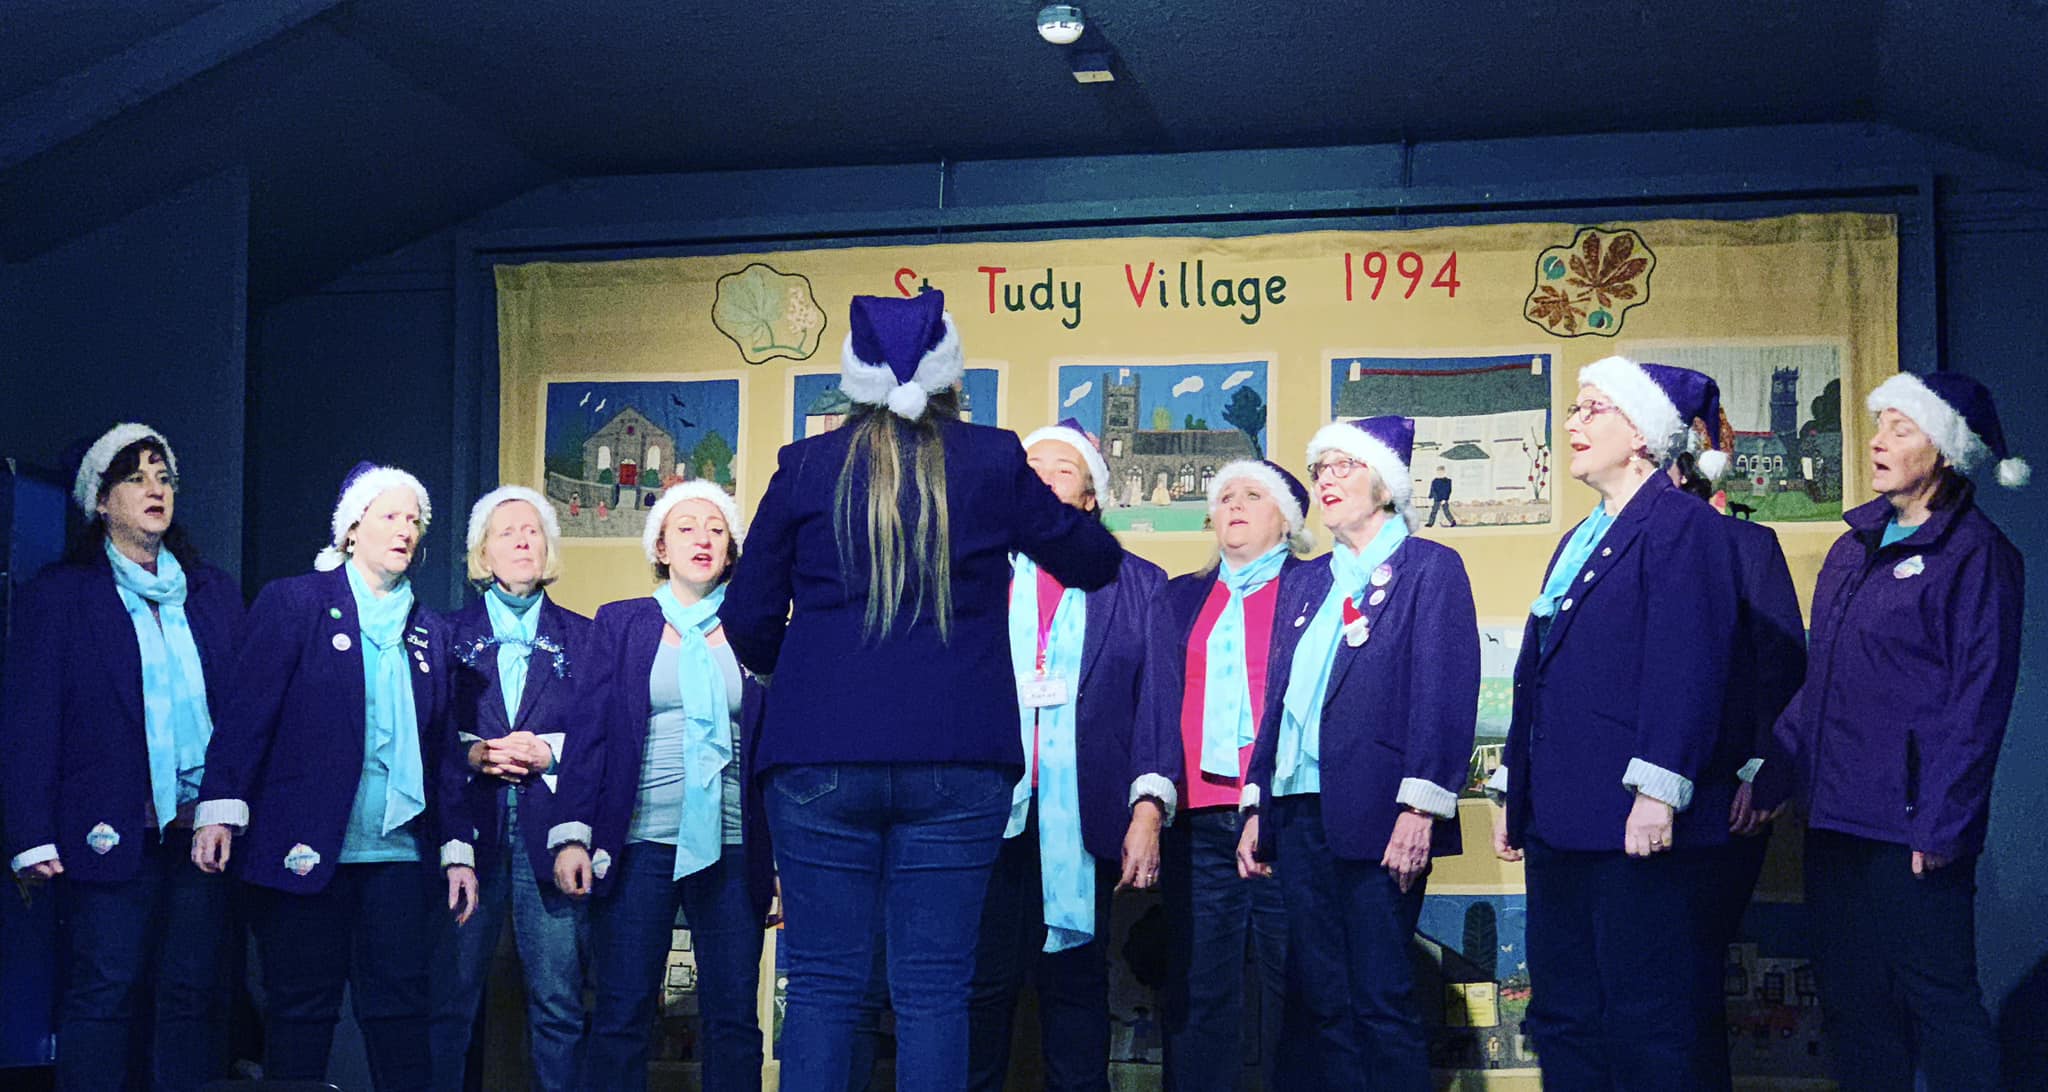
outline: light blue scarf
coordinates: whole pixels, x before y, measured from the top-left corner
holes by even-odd
[[[119,596],[134,626],[140,655],[145,728],[153,801],[160,831],[176,818],[179,806],[197,798],[212,726],[201,659],[184,608],[188,587],[183,568],[169,549],[159,549],[155,575],[123,556],[108,539],[104,543]],[[153,616],[149,603],[158,604]]]
[[[364,662],[367,724],[366,753],[375,757],[387,774],[381,833],[389,836],[425,809],[424,774],[415,701],[403,638],[415,599],[409,580],[403,579],[383,597],[376,597],[353,561],[344,565],[356,606]]]
[[[537,608],[545,592],[538,592],[526,597],[513,596],[494,582],[484,595],[487,614],[492,625],[494,639],[498,646],[497,657],[498,678],[509,725],[516,718],[524,687],[541,612]]]
[[[1246,661],[1245,599],[1263,588],[1278,575],[1289,553],[1284,541],[1236,571],[1225,561],[1220,564],[1217,580],[1228,590],[1228,597],[1206,643],[1204,691],[1200,768],[1204,773],[1234,779],[1240,775],[1240,749],[1254,742],[1257,716],[1251,706]]]
[[[722,849],[722,773],[734,758],[730,707],[724,675],[706,639],[719,625],[718,611],[726,592],[722,584],[696,603],[684,607],[670,584],[664,583],[654,596],[668,625],[682,637],[677,659],[680,691],[687,724],[684,759],[684,788],[673,878],[680,879],[718,862]]]
[[[1531,614],[1540,619],[1550,619],[1556,614],[1558,603],[1569,594],[1581,571],[1602,538],[1615,521],[1615,516],[1608,514],[1603,501],[1595,506],[1595,510],[1572,531],[1546,579],[1540,594],[1531,605]]]
[[[1033,792],[1033,769],[1037,769],[1038,833],[1043,909],[1047,933],[1043,951],[1057,952],[1087,944],[1095,932],[1095,868],[1084,847],[1081,832],[1076,741],[1076,703],[1086,627],[1086,593],[1066,588],[1054,612],[1046,648],[1045,675],[1066,680],[1066,703],[1034,709],[1020,704],[1020,738],[1027,760],[1025,773],[1013,792],[1012,812],[1004,837],[1017,837],[1026,826]],[[1007,620],[1013,669],[1020,680],[1036,676],[1039,632],[1038,567],[1022,554],[1012,559],[1013,576]]]
[[[1362,609],[1373,571],[1386,562],[1410,535],[1405,520],[1398,514],[1388,519],[1361,552],[1355,553],[1339,542],[1327,557],[1333,580],[1329,591],[1296,646],[1283,701],[1283,714],[1276,742],[1276,767],[1272,790],[1275,796],[1319,792],[1320,726],[1329,683],[1343,631],[1342,607],[1347,597]]]

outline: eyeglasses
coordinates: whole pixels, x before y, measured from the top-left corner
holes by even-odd
[[[1331,460],[1312,462],[1308,467],[1308,476],[1311,481],[1319,480],[1325,472],[1339,480],[1347,478],[1365,464],[1359,461],[1346,457]]]
[[[1598,400],[1587,400],[1580,402],[1576,402],[1567,407],[1567,420],[1578,418],[1589,421],[1600,415],[1617,411],[1619,407],[1612,403]]]
[[[154,483],[146,479],[144,472],[138,470],[121,479],[119,483],[129,485],[146,486]],[[175,475],[165,474],[160,476],[157,480],[167,491],[175,493],[179,490],[180,479]]]

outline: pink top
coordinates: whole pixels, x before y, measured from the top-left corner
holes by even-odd
[[[1251,757],[1251,745],[1240,748],[1238,777],[1220,778],[1200,770],[1208,640],[1228,600],[1228,591],[1221,582],[1215,582],[1196,619],[1187,644],[1181,722],[1185,763],[1185,796],[1181,806],[1191,809],[1223,806],[1236,807],[1241,799],[1243,778]],[[1263,717],[1268,661],[1279,583],[1276,578],[1245,599],[1246,663],[1252,714],[1255,724]]]

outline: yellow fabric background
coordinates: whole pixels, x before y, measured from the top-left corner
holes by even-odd
[[[1648,302],[1627,311],[1618,337],[1557,337],[1522,317],[1541,251],[1570,243],[1580,225],[1550,223],[1455,227],[1401,232],[1306,232],[1223,239],[1157,237],[854,248],[700,257],[501,266],[497,269],[501,377],[499,470],[503,482],[541,485],[542,386],[550,379],[637,379],[740,374],[742,426],[734,465],[743,509],[751,512],[788,437],[792,371],[836,370],[851,295],[893,293],[922,279],[946,292],[970,365],[1002,368],[1001,424],[1020,433],[1058,419],[1058,366],[1268,358],[1268,456],[1293,469],[1303,463],[1306,440],[1327,418],[1330,355],[1554,353],[1555,522],[1530,528],[1429,529],[1464,555],[1482,618],[1514,623],[1524,615],[1556,541],[1593,506],[1594,494],[1564,474],[1563,411],[1576,395],[1576,369],[1613,352],[1655,360],[1657,347],[1750,341],[1833,341],[1842,346],[1847,505],[1867,497],[1865,393],[1897,369],[1897,230],[1891,216],[1830,213],[1747,221],[1633,221],[1598,226],[1635,229],[1655,255]],[[808,279],[828,323],[812,357],[750,365],[711,320],[716,280],[757,260]],[[1285,298],[1247,325],[1242,307],[1190,308],[1133,304],[1124,264],[1141,282],[1147,262],[1168,278],[1199,259],[1208,278],[1285,277]],[[564,548],[567,575],[553,593],[562,604],[587,612],[610,600],[646,594],[652,581],[636,539],[576,540]],[[1056,302],[1051,312],[990,310],[985,266],[1006,267],[1005,284],[1054,279],[1081,285],[1079,323]],[[1354,301],[1344,300],[1344,254],[1421,254],[1424,284],[1405,300],[1406,280],[1391,271],[1379,301],[1366,299],[1371,282],[1354,272]],[[1840,523],[1776,524],[1804,600]],[[1127,535],[1130,547],[1178,574],[1208,562],[1207,535]],[[1461,284],[1454,299],[1428,282],[1453,250]]]

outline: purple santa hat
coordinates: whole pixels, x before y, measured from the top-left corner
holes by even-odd
[[[1324,452],[1337,451],[1369,466],[1388,489],[1397,512],[1403,517],[1412,532],[1420,527],[1420,519],[1412,504],[1413,485],[1410,469],[1415,428],[1413,418],[1389,415],[1326,424],[1315,433],[1308,446],[1307,459],[1312,466]]]
[[[1055,440],[1073,447],[1079,454],[1090,476],[1090,488],[1095,493],[1099,506],[1106,507],[1113,503],[1111,481],[1108,468],[1096,444],[1075,418],[1065,418],[1056,425],[1039,428],[1022,438],[1022,445],[1027,450],[1043,440]]]
[[[331,517],[331,536],[329,545],[319,552],[314,563],[317,571],[331,571],[340,567],[348,558],[348,531],[358,523],[369,506],[383,493],[393,488],[408,488],[414,493],[418,504],[420,529],[423,534],[431,519],[431,506],[427,490],[415,476],[404,470],[363,461],[358,463],[345,478]]]
[[[1275,500],[1286,520],[1290,537],[1303,530],[1309,499],[1308,491],[1299,479],[1271,460],[1247,460],[1232,461],[1217,471],[1211,480],[1207,492],[1208,506],[1213,513],[1226,486],[1231,481],[1248,479],[1262,486]]]
[[[899,416],[912,421],[922,418],[928,397],[949,388],[964,375],[964,357],[952,317],[945,312],[943,293],[935,289],[907,298],[856,296],[851,300],[850,330],[843,348],[841,390],[854,404],[885,405]]]
[[[1595,386],[1605,393],[1651,443],[1661,463],[1683,452],[1694,452],[1699,472],[1710,481],[1722,478],[1729,465],[1729,455],[1722,447],[1720,391],[1714,379],[1693,369],[1656,363],[1639,363],[1622,356],[1609,356],[1583,368],[1577,377],[1581,386]],[[1704,430],[1694,427],[1695,421],[1704,424]]]
[[[2005,488],[2022,488],[2030,482],[2030,468],[2026,461],[2011,454],[1990,392],[1980,382],[1959,373],[1943,372],[1920,374],[1901,372],[1878,386],[1867,398],[1867,408],[1875,414],[1893,408],[1914,421],[1933,441],[1938,451],[1960,472],[1966,474],[1988,458],[1995,462],[1995,478]]]

